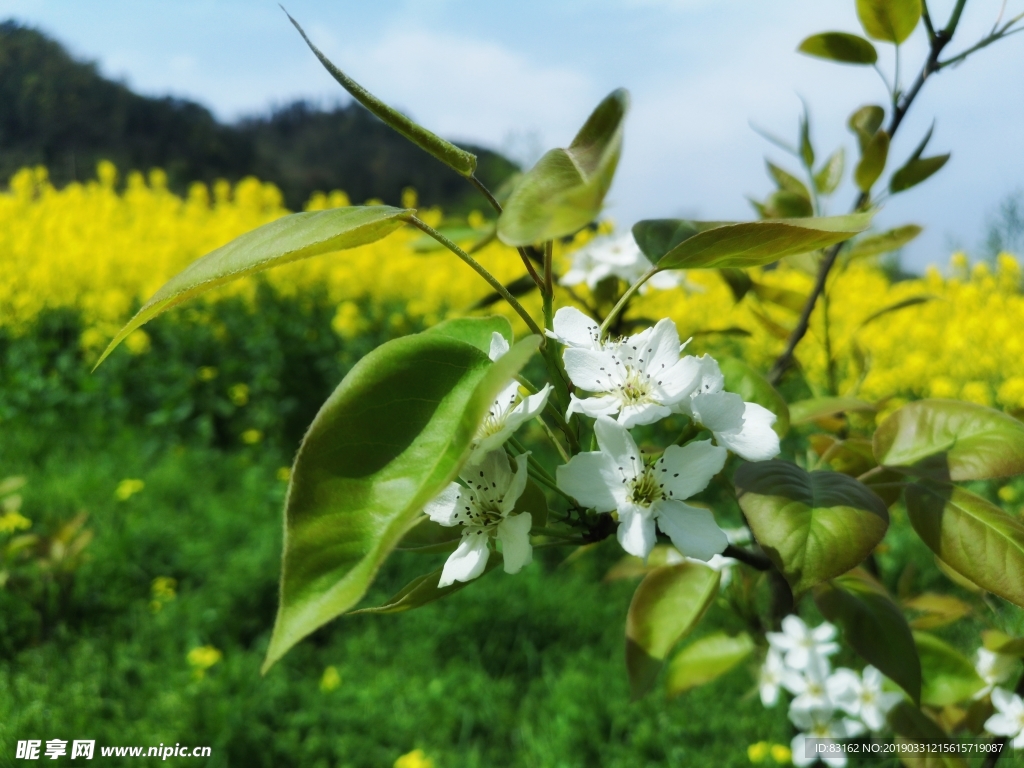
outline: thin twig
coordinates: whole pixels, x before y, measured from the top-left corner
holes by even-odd
[[[446,247],[476,271],[500,295],[506,300],[525,322],[532,332],[540,336],[543,344],[544,336],[543,331],[507,288],[486,269],[451,240],[413,215],[408,222],[416,227]]]
[[[654,266],[640,277],[637,281],[628,288],[601,324],[599,331],[599,337],[603,337],[607,332],[608,328],[623,309],[635,292],[655,274],[659,271],[658,267]]]
[[[481,193],[500,217],[503,209],[496,198],[484,184],[474,174],[467,178],[473,186]],[[524,247],[518,247],[517,250],[528,272],[538,287],[543,287],[542,281],[532,264]]]

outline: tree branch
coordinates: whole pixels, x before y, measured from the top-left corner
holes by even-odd
[[[774,566],[769,559],[764,555],[729,544],[723,552],[722,555],[739,561],[759,571],[768,571]]]

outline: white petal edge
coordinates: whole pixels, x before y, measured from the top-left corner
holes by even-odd
[[[728,540],[725,534],[717,524],[713,515],[709,510],[687,505],[680,501],[660,500],[653,507],[658,526],[669,537],[680,552],[688,557],[706,561],[716,554],[720,554],[728,545]]]
[[[768,460],[778,455],[780,451],[780,442],[778,436],[772,427],[777,419],[776,415],[759,404],[746,402],[744,406],[742,427],[738,430],[730,430],[722,432],[713,432],[718,443],[747,461],[755,462]]]
[[[525,512],[517,515],[509,516],[499,524],[497,531],[498,538],[502,545],[505,572],[509,574],[516,574],[525,566],[532,562],[532,546],[530,542],[529,535],[532,524],[532,514]]]
[[[488,546],[489,536],[480,529],[472,529],[465,532],[456,550],[450,555],[445,564],[438,585],[439,589],[445,587],[457,581],[462,582],[467,582],[479,576],[484,572],[490,553]]]
[[[458,510],[458,505],[463,489],[461,485],[452,482],[424,507],[424,513],[433,521],[447,527],[451,527],[459,524],[455,518]]]

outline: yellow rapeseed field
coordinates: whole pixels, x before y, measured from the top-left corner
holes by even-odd
[[[42,169],[24,169],[12,179],[9,192],[0,195],[0,325],[16,333],[30,332],[34,318],[47,307],[79,308],[87,325],[80,343],[91,356],[101,349],[136,307],[172,275],[194,259],[248,230],[286,214],[278,189],[250,178],[236,184],[194,185],[184,199],[169,191],[162,171],[129,175],[122,186],[112,164],[100,163],[96,181],[54,189]],[[1024,305],[1018,261],[1004,253],[992,269],[955,254],[945,277],[934,267],[922,278],[893,283],[870,261],[852,263],[831,277],[827,331],[821,303],[798,355],[810,384],[821,393],[855,393],[865,398],[953,397],[1012,410],[1024,409]],[[462,313],[489,290],[461,261],[443,251],[419,253],[411,246],[422,234],[410,228],[372,245],[285,266],[266,276],[277,290],[291,295],[321,284],[338,307],[333,328],[343,337],[356,336],[371,323],[385,323],[397,332]],[[632,317],[673,317],[684,337],[696,333],[691,350],[716,351],[727,340],[752,364],[766,370],[783,344],[782,337],[795,321],[796,312],[751,294],[738,303],[716,271],[695,271],[686,276],[692,290],[650,290],[630,310]],[[784,264],[753,275],[762,285],[801,294],[808,292],[813,278],[798,268]],[[517,279],[524,270],[515,252],[495,242],[479,252],[478,259],[502,281]],[[308,210],[349,204],[342,192],[311,198]],[[223,288],[214,295],[248,295],[255,285],[251,279]],[[922,302],[863,323],[882,309],[914,298]],[[142,354],[149,346],[142,330],[127,342],[130,350]],[[582,235],[556,255],[561,261],[589,235]],[[439,211],[421,211],[420,215],[434,225],[442,219]],[[750,336],[708,333],[725,329],[744,329]],[[524,304],[539,317],[537,297],[526,297]],[[829,347],[836,362],[830,375],[827,364]]]

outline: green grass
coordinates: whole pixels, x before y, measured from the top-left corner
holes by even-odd
[[[288,460],[269,447],[227,454],[208,448],[161,446],[142,430],[99,447],[59,438],[59,434],[7,434],[0,450],[0,475],[26,474],[24,514],[44,529],[85,509],[95,537],[67,595],[39,624],[23,629],[11,648],[12,624],[30,609],[5,592],[8,646],[0,665],[0,765],[11,758],[17,739],[95,739],[98,745],[200,744],[214,747],[209,766],[391,766],[398,756],[419,746],[442,768],[452,766],[611,767],[704,765],[747,766],[746,745],[762,739],[787,743],[791,734],[783,710],[765,711],[755,695],[749,669],[743,666],[710,685],[668,702],[660,693],[630,704],[623,660],[623,623],[634,582],[601,583],[605,569],[621,555],[613,540],[567,566],[563,549],[539,550],[536,563],[514,578],[497,571],[446,601],[403,615],[341,618],[298,646],[263,679],[258,673],[276,608],[283,485],[274,474]],[[413,577],[438,565],[443,556],[405,555],[389,561],[368,599],[383,598]],[[210,643],[225,654],[203,679],[196,679],[185,657],[190,649]],[[178,579],[178,596],[155,614],[151,608],[151,581],[160,575]],[[146,489],[123,503],[113,496],[119,480],[142,477]],[[723,608],[713,609],[698,631],[739,628]],[[334,691],[322,692],[318,683],[328,664],[337,667],[343,682]]]

